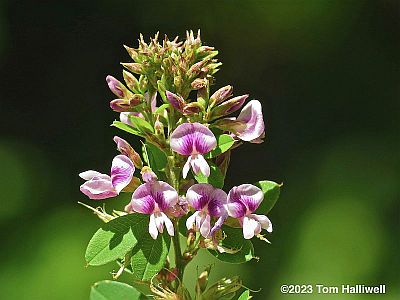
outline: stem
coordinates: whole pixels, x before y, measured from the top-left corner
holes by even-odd
[[[178,225],[179,221],[175,219],[174,224],[174,237],[173,235],[172,240],[174,247],[175,259],[175,263],[178,273],[178,283],[182,283],[183,279],[185,264],[183,259],[179,236],[179,229]]]

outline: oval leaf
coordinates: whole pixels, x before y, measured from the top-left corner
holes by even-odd
[[[230,149],[233,145],[234,144],[234,140],[230,135],[224,134],[220,134],[222,135],[217,136],[217,147],[210,152],[206,155],[206,158],[212,158],[217,156],[225,152]]]
[[[151,238],[149,234],[143,236],[143,237],[135,246],[132,251],[131,264],[132,266],[134,279],[143,281],[150,280],[162,269],[165,263],[167,256],[169,252],[170,243],[171,239],[165,230],[164,233],[155,240]]]
[[[130,122],[141,132],[146,133],[154,133],[154,130],[152,126],[148,122],[141,118],[136,116],[129,115],[128,117]]]
[[[113,126],[118,128],[126,132],[142,137],[144,137],[144,136],[141,132],[130,126],[122,122],[118,121],[114,121],[111,126]]]
[[[231,250],[238,250],[237,252],[232,254],[228,253],[220,253],[214,250],[209,250],[210,253],[218,259],[225,262],[236,264],[244,263],[249,261],[254,258],[254,248],[250,240],[246,240],[243,236],[242,229],[236,228],[232,228],[224,225],[221,230],[225,233],[226,237],[221,243],[221,247],[222,246]]]
[[[260,181],[255,184],[259,188],[263,191],[264,195],[264,199],[261,203],[257,210],[259,212],[263,214],[267,214],[274,206],[279,197],[280,193],[280,188],[283,184],[278,184],[272,181]]]
[[[150,167],[153,171],[159,171],[164,169],[167,163],[167,157],[165,153],[153,144],[146,142],[143,146],[143,154],[145,161]]]
[[[131,286],[127,284],[115,281],[106,280],[95,283],[91,288],[90,300],[139,300],[141,293]]]
[[[85,257],[88,264],[93,266],[102,265],[120,258],[124,257],[126,253],[130,251],[137,243],[139,239],[148,234],[148,230],[149,216],[140,214],[130,214],[116,218],[103,225],[94,235],[89,242],[86,250]]]
[[[201,172],[198,176],[194,174],[194,177],[198,183],[208,183],[212,185],[217,188],[222,188],[224,185],[224,179],[225,179],[219,168],[214,164],[210,162],[208,162],[208,163],[210,167],[210,176],[208,177],[204,176]]]

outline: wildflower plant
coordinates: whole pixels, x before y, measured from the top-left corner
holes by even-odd
[[[228,263],[245,263],[256,257],[251,239],[256,238],[268,241],[263,234],[272,232],[272,224],[267,215],[279,197],[280,185],[271,181],[261,181],[253,183],[240,183],[229,190],[224,190],[224,183],[232,152],[246,142],[261,143],[264,137],[264,123],[261,104],[257,99],[246,102],[248,95],[233,96],[233,88],[229,85],[216,89],[212,88],[215,74],[221,65],[216,58],[218,52],[212,47],[202,45],[200,36],[188,31],[185,41],[163,39],[160,44],[158,34],[147,43],[140,35],[138,48],[124,47],[133,61],[121,64],[124,68],[122,75],[124,83],[109,75],[105,80],[116,98],[110,102],[110,108],[119,114],[119,120],[113,122],[113,126],[125,132],[142,138],[141,149],[135,149],[125,140],[117,136],[113,137],[119,154],[112,159],[110,175],[91,170],[80,173],[80,177],[86,181],[79,188],[89,199],[100,200],[111,198],[123,193],[129,193],[131,200],[124,208],[108,213],[102,207],[95,208],[87,205],[104,223],[91,239],[87,247],[85,258],[89,267],[115,262],[115,270],[112,274],[114,281],[105,280],[95,284],[91,289],[90,299],[143,299],[147,297],[157,299],[232,299],[242,293],[239,299],[249,299],[249,293],[238,276],[222,279],[213,284],[207,284],[211,265],[205,267],[198,277],[193,294],[189,292],[183,282],[185,268],[200,251],[207,251],[221,261]],[[116,281],[122,273],[128,273],[129,284]],[[231,115],[238,112],[237,117]]]

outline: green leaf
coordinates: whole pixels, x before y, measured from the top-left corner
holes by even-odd
[[[151,280],[153,276],[157,274],[163,267],[169,251],[170,243],[171,239],[165,230],[164,233],[155,240],[148,234],[143,237],[135,246],[132,251],[131,264],[132,266],[134,279],[146,281],[147,280]]]
[[[225,179],[219,168],[214,164],[210,162],[208,162],[208,163],[210,167],[210,176],[208,177],[204,176],[201,172],[198,176],[194,174],[194,177],[198,183],[208,183],[212,185],[217,188],[222,188],[224,185],[224,179]]]
[[[264,199],[261,203],[257,210],[259,213],[266,214],[273,208],[279,197],[280,193],[280,188],[283,184],[278,184],[272,181],[260,181],[255,184],[255,185],[261,189],[263,191],[264,195]]]
[[[95,283],[91,288],[90,295],[90,300],[139,300],[141,293],[131,286],[127,284],[121,282],[106,280]]]
[[[247,290],[245,291],[239,296],[238,300],[246,300],[250,299],[250,292],[251,291]]]
[[[145,120],[139,117],[130,115],[128,117],[130,121],[136,128],[139,132],[148,133],[154,133],[154,130],[152,126]]]
[[[166,154],[153,144],[147,142],[143,144],[144,149],[143,150],[143,154],[145,162],[150,166],[153,171],[159,171],[164,169],[167,163],[167,158]]]
[[[231,148],[234,143],[234,139],[230,136],[226,134],[222,134],[218,136],[217,137],[217,147],[210,152],[204,157],[207,158],[212,158],[217,156],[225,152]]]
[[[240,250],[237,252],[232,254],[228,253],[220,253],[215,250],[209,250],[210,253],[218,259],[225,262],[236,264],[244,263],[249,261],[254,258],[254,248],[250,240],[246,240],[243,236],[242,229],[237,228],[233,228],[223,225],[222,229],[226,237],[221,243],[221,246],[228,248],[232,250]]]
[[[111,126],[117,127],[118,128],[126,132],[142,137],[144,137],[144,136],[141,132],[130,126],[126,124],[119,121],[114,121]]]
[[[162,114],[165,109],[170,108],[170,104],[166,103],[163,104],[154,111],[154,114]]]

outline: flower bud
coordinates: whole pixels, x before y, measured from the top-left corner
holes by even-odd
[[[110,90],[118,97],[121,98],[126,98],[129,94],[126,88],[122,83],[112,76],[110,75],[109,74],[106,78],[106,81]]]
[[[210,104],[208,104],[212,107],[224,101],[229,98],[232,94],[233,90],[233,87],[229,85],[226,86],[221,88],[214,93],[210,98]]]
[[[203,108],[198,102],[192,102],[184,106],[183,110],[183,114],[188,115],[196,114],[200,112]]]
[[[217,121],[213,123],[214,126],[224,131],[229,131],[235,134],[241,132],[246,129],[246,123],[242,121],[237,120],[228,118],[224,118],[224,119],[217,120]]]
[[[120,153],[129,157],[132,162],[134,163],[135,167],[140,168],[142,168],[143,164],[139,154],[134,150],[128,142],[121,138],[115,135],[114,140],[114,141],[117,145],[117,147]]]
[[[166,95],[167,99],[173,107],[177,110],[182,112],[186,104],[185,100],[181,97],[175,94],[168,91],[166,91]]]
[[[142,178],[144,182],[153,182],[157,180],[158,179],[157,175],[153,172],[151,168],[147,166],[144,166],[141,171]]]
[[[111,109],[117,112],[124,112],[129,111],[130,107],[131,107],[129,101],[127,101],[123,99],[115,99],[110,102],[110,105]]]
[[[243,105],[245,101],[248,97],[248,95],[241,95],[243,96],[238,96],[228,100],[217,106],[212,109],[211,115],[211,119],[216,119],[223,116],[228,115],[240,109]]]
[[[205,87],[208,83],[208,80],[204,78],[197,78],[191,83],[191,87],[195,90],[198,90]]]
[[[196,294],[202,294],[206,289],[208,283],[211,266],[208,266],[199,276],[196,282],[196,286],[195,287]]]
[[[156,135],[164,135],[164,127],[163,123],[158,119],[160,119],[160,115],[157,115],[154,125],[154,127]]]
[[[132,58],[135,62],[138,57],[138,52],[133,48],[127,47],[129,46],[124,45],[124,47],[128,53],[131,58]]]
[[[129,72],[128,72],[125,70],[123,70],[123,77],[129,89],[136,93],[140,92],[139,91],[139,82],[135,76]]]
[[[136,74],[140,74],[143,73],[143,68],[142,64],[136,63],[121,63],[121,65],[122,65],[130,71]]]

